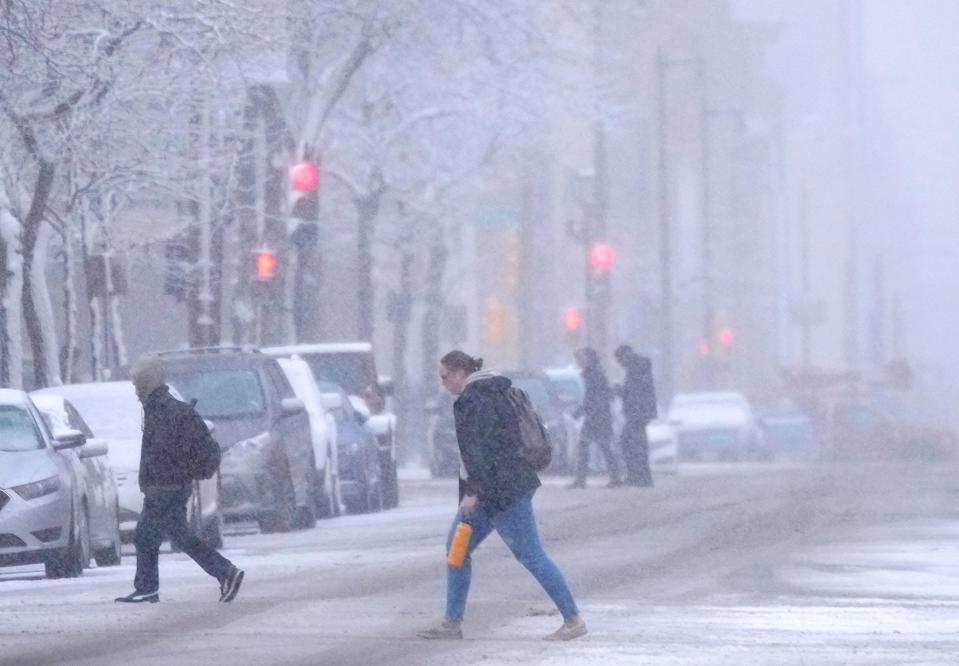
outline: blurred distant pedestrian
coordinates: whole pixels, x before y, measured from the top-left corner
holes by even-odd
[[[581,369],[584,386],[583,402],[573,415],[584,418],[579,439],[576,475],[570,488],[585,488],[589,465],[590,446],[595,443],[604,455],[610,480],[607,487],[616,487],[622,485],[620,475],[619,462],[611,448],[613,433],[611,403],[613,394],[597,353],[594,349],[588,347],[577,350],[575,360]]]
[[[624,424],[620,438],[620,444],[626,468],[626,484],[638,486],[651,486],[653,482],[649,464],[649,448],[646,430],[647,425],[657,416],[657,401],[650,359],[638,354],[628,345],[622,345],[614,351],[614,356],[625,371],[625,379],[619,390],[622,401]]]
[[[509,396],[512,384],[508,378],[482,369],[482,361],[457,350],[444,355],[440,365],[440,377],[444,387],[457,398],[453,406],[457,441],[462,461],[460,481],[460,504],[446,543],[449,552],[461,522],[470,526],[461,532],[467,538],[465,556],[459,565],[447,564],[447,596],[445,617],[439,623],[418,633],[420,637],[428,639],[461,639],[463,618],[471,581],[472,553],[493,530],[497,531],[516,558],[536,579],[559,609],[564,621],[558,630],[546,636],[546,640],[570,640],[585,635],[587,631],[571,592],[560,570],[542,548],[531,500],[540,483],[537,474],[520,454],[522,443],[519,421]]]
[[[204,423],[190,406],[174,398],[165,382],[165,373],[160,358],[154,355],[144,355],[138,359],[131,369],[131,378],[144,411],[139,476],[139,486],[144,496],[143,509],[138,520],[135,536],[137,563],[133,592],[114,601],[126,603],[155,603],[159,601],[159,550],[165,535],[169,535],[172,542],[188,555],[208,574],[219,581],[221,602],[231,602],[237,594],[245,573],[191,532],[187,522],[186,507],[192,491],[192,479],[189,468],[190,445],[194,438],[207,436]]]

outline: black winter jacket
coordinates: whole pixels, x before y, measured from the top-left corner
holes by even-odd
[[[170,393],[168,387],[164,385],[154,390],[148,397],[144,405],[144,420],[139,473],[139,483],[141,491],[151,488],[162,488],[171,489],[191,484],[191,478],[186,468],[190,451],[190,442],[203,435],[192,431],[197,428],[205,427],[201,419],[197,419],[191,406],[174,398]]]
[[[610,439],[613,435],[611,404],[613,393],[606,377],[601,368],[597,366],[590,366],[582,370],[584,387],[583,402],[575,415],[584,417],[581,436],[588,439]]]
[[[491,376],[468,383],[454,405],[454,415],[460,455],[467,474],[465,484],[461,482],[461,494],[476,495],[480,501],[501,510],[508,508],[512,503],[540,486],[539,477],[519,455],[521,443],[518,420],[506,394],[512,383],[507,377]]]
[[[648,423],[657,417],[657,403],[650,359],[631,352],[624,358],[623,363],[626,374],[621,390],[624,419],[630,423]]]

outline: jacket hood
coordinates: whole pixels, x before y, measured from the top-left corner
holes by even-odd
[[[512,383],[510,379],[501,375],[496,370],[484,370],[473,373],[468,377],[464,386],[464,392],[467,387],[471,387],[475,390],[483,390],[504,391],[511,387]]]

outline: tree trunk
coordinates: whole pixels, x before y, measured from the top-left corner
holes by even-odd
[[[22,387],[22,366],[21,312],[18,301],[22,285],[21,281],[22,259],[19,249],[19,222],[8,208],[9,203],[4,192],[0,189],[0,386]]]
[[[441,231],[429,251],[429,258],[425,283],[426,287],[426,301],[427,309],[423,317],[421,325],[422,334],[423,366],[422,378],[424,386],[428,386],[436,381],[436,367],[440,357],[440,327],[441,317],[445,302],[442,285],[449,253]]]
[[[43,328],[38,312],[34,293],[33,266],[35,259],[35,251],[40,227],[43,222],[48,200],[52,190],[56,166],[44,159],[40,159],[36,184],[30,208],[24,221],[21,238],[23,262],[22,304],[24,321],[26,327],[34,363],[34,383],[37,388],[48,386],[48,375]]]
[[[373,273],[372,239],[375,219],[378,214],[383,193],[383,187],[377,187],[364,196],[356,199],[355,204],[358,217],[357,252],[358,279],[357,292],[357,339],[365,341],[373,338],[375,323]]]
[[[42,224],[38,232],[37,242],[34,249],[34,255],[39,258],[32,266],[32,283],[37,317],[42,333],[44,365],[47,375],[47,385],[56,386],[62,384],[59,359],[59,352],[54,315],[46,273],[46,260],[49,250],[49,243],[54,232],[50,224]]]

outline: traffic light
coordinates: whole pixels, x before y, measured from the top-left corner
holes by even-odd
[[[698,351],[701,356],[706,357],[710,355],[711,351],[711,344],[707,341],[702,341],[699,346]]]
[[[277,268],[277,261],[274,253],[269,250],[259,250],[254,252],[255,262],[255,276],[257,280],[264,281],[270,281],[275,277]]]
[[[564,311],[563,316],[564,326],[567,332],[574,333],[581,329],[583,321],[583,317],[579,308],[573,307],[567,307]]]
[[[291,183],[293,188],[302,192],[309,192],[315,189],[319,181],[319,173],[317,167],[311,162],[305,160],[293,166],[290,171]]]
[[[315,224],[318,218],[318,197],[319,171],[316,165],[308,160],[304,160],[290,168],[290,179],[289,208],[291,217],[302,220],[307,223]],[[307,233],[304,237],[309,238],[311,234]]]
[[[609,273],[615,262],[615,253],[613,248],[610,244],[603,242],[598,242],[593,244],[590,250],[590,263],[595,273],[599,275],[604,275]]]
[[[720,343],[723,347],[729,347],[733,344],[734,340],[734,335],[732,329],[725,327],[719,331],[718,335],[718,339]]]

